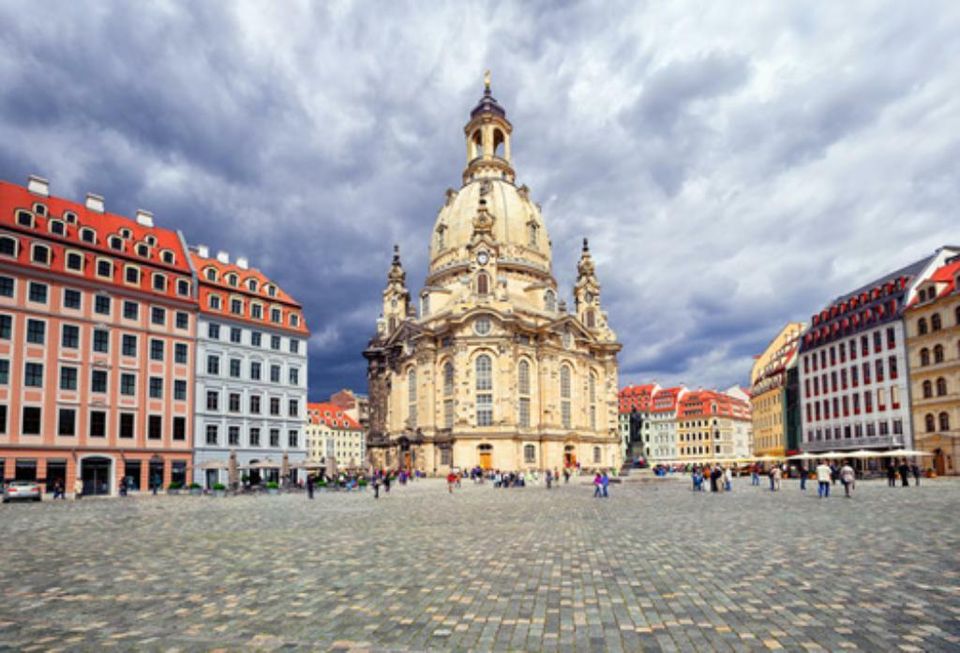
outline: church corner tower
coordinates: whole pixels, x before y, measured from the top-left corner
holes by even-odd
[[[419,295],[419,312],[414,310],[397,248],[383,295],[383,313],[367,349],[370,406],[369,461],[373,466],[414,468],[429,474],[446,474],[451,468],[494,468],[511,471],[579,466],[588,470],[621,466],[617,426],[618,354],[620,347],[600,306],[600,286],[586,240],[578,267],[573,314],[566,312],[553,275],[551,243],[539,208],[525,185],[517,186],[511,155],[512,124],[492,93],[489,73],[485,75],[483,93],[464,127],[467,157],[460,188],[447,191],[431,232],[427,276]]]

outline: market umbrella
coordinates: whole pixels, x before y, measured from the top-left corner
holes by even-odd
[[[844,452],[832,451],[817,456],[824,459],[833,460],[844,458],[848,456],[848,454]]]
[[[893,457],[894,456],[899,457],[922,456],[932,456],[935,454],[928,452],[901,448],[896,450],[886,452],[885,455]]]
[[[800,454],[798,454],[787,457],[787,460],[807,460],[816,459],[817,456],[808,452],[803,452]]]
[[[202,463],[198,468],[206,470],[209,469],[214,469],[218,470],[227,469],[227,463],[223,461],[218,460],[216,461],[209,461]]]
[[[239,479],[237,455],[236,450],[231,450],[228,465],[228,484],[231,489],[236,490],[238,486]]]
[[[862,459],[878,457],[879,453],[875,451],[865,450],[860,450],[850,452],[846,457]]]

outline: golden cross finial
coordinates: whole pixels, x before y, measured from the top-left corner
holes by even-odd
[[[488,93],[491,89],[491,74],[490,70],[486,70],[484,74],[484,81],[485,89]]]

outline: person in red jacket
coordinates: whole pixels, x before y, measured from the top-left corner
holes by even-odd
[[[451,471],[447,476],[448,488],[449,493],[453,493],[454,486],[457,482],[458,478],[457,474]]]

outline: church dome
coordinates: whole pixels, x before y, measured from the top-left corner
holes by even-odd
[[[467,164],[463,174],[463,186],[458,190],[448,189],[445,203],[438,213],[430,244],[430,276],[442,274],[445,269],[457,269],[470,262],[474,253],[470,246],[477,232],[478,220],[491,220],[490,235],[496,243],[502,264],[520,266],[549,278],[551,274],[551,245],[538,205],[531,200],[527,186],[517,186],[511,160],[510,142],[512,130],[504,109],[492,96],[487,77],[484,95],[470,114],[470,119],[464,128],[467,150]]]

